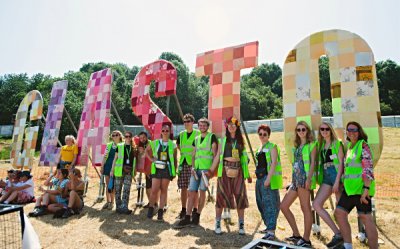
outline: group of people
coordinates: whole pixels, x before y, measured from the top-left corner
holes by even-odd
[[[346,126],[347,151],[343,143],[338,138],[330,123],[323,122],[319,128],[317,141],[315,139],[312,131],[306,122],[300,121],[296,126],[292,156],[292,181],[282,201],[280,202],[279,191],[282,187],[282,170],[280,160],[280,152],[278,146],[269,141],[271,130],[267,125],[259,125],[258,133],[262,146],[257,150],[256,180],[256,198],[259,211],[266,227],[264,239],[274,240],[279,211],[282,211],[292,230],[293,235],[284,239],[301,247],[311,247],[310,235],[313,221],[310,197],[312,191],[316,188],[316,183],[320,185],[312,205],[318,214],[330,228],[334,234],[333,238],[326,246],[330,248],[352,248],[351,228],[348,219],[348,214],[356,207],[359,216],[365,228],[370,248],[378,248],[378,236],[376,226],[371,215],[372,209],[371,197],[375,195],[375,187],[372,152],[368,144],[368,137],[358,122],[349,122]],[[294,216],[290,208],[298,196],[304,219],[304,233],[301,237]],[[323,206],[332,193],[336,195],[337,205],[334,213],[338,227]]]
[[[21,171],[12,169],[7,171],[7,176],[6,180],[0,180],[0,204],[9,204],[13,203],[18,204],[26,204],[32,202],[34,199],[34,182],[31,175],[29,171]]]
[[[71,135],[67,135],[65,138],[65,145],[61,147],[60,154],[60,160],[54,173],[50,174],[43,184],[44,186],[40,186],[38,190],[42,192],[41,196],[36,199],[34,210],[28,214],[31,217],[36,217],[44,215],[48,213],[53,213],[55,218],[67,218],[74,214],[79,214],[82,210],[84,206],[83,195],[84,193],[85,183],[82,179],[81,171],[77,168],[75,168],[75,164],[78,153],[78,146],[77,148],[75,137]]]
[[[296,126],[292,154],[292,181],[281,202],[279,190],[283,188],[280,148],[270,140],[271,130],[269,126],[263,124],[258,127],[258,134],[261,144],[256,153],[256,204],[266,228],[260,232],[265,234],[264,239],[275,240],[278,215],[281,210],[292,230],[293,235],[284,239],[301,247],[311,247],[310,235],[313,220],[310,195],[319,183],[319,188],[312,204],[314,209],[330,228],[334,234],[332,240],[327,244],[327,248],[352,248],[351,233],[348,215],[355,206],[361,220],[365,227],[370,248],[377,248],[377,230],[371,214],[372,210],[371,199],[375,192],[372,152],[368,144],[368,138],[361,125],[356,122],[349,122],[346,126],[346,144],[342,143],[329,123],[323,122],[319,127],[317,140],[314,137],[313,132],[305,121],[299,121]],[[171,138],[171,127],[168,123],[162,126],[161,138],[151,141],[145,132],[141,132],[135,142],[132,132],[113,131],[111,135],[112,140],[107,146],[101,169],[108,187],[104,209],[112,210],[115,202],[117,213],[130,214],[129,199],[132,180],[139,164],[144,168],[146,179],[146,192],[149,202],[146,206],[148,219],[156,215],[158,220],[163,220],[168,198],[168,185],[177,176],[178,187],[181,191],[181,202],[182,208],[178,216],[179,221],[175,227],[180,228],[198,224],[206,201],[206,193],[211,178],[217,177],[217,189],[215,219],[215,234],[221,234],[221,216],[224,209],[237,209],[239,234],[245,234],[244,219],[245,209],[249,207],[245,182],[253,182],[248,167],[249,160],[240,127],[241,123],[234,116],[225,120],[226,133],[224,138],[219,139],[209,130],[210,122],[205,118],[198,120],[198,130],[193,128],[195,121],[193,115],[187,113],[184,117],[185,130],[181,132],[174,143]],[[79,213],[83,206],[83,195],[84,184],[79,170],[74,168],[77,152],[73,137],[67,136],[59,166],[55,174],[49,177],[43,185],[52,187],[47,190],[40,188],[44,193],[37,199],[35,208],[30,216],[39,216],[51,211],[62,217],[68,217],[74,213]],[[304,234],[300,235],[295,218],[290,208],[298,196],[304,219]],[[336,195],[337,205],[334,213],[337,226],[323,206],[332,193]],[[6,197],[20,198],[21,194],[11,194],[15,191],[24,191],[25,187],[14,187],[0,201],[4,201]],[[180,150],[180,159],[176,157]]]

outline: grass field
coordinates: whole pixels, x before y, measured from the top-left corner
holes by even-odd
[[[102,203],[95,203],[98,193],[98,178],[94,170],[90,169],[88,174],[91,178],[88,193],[85,201],[86,205],[82,214],[66,220],[52,219],[51,215],[30,219],[40,238],[43,248],[130,248],[134,247],[163,248],[240,248],[253,240],[263,236],[257,232],[264,228],[255,202],[254,184],[247,184],[250,208],[246,210],[245,219],[246,236],[238,236],[237,218],[236,213],[232,212],[233,225],[223,224],[223,235],[219,236],[213,234],[215,209],[213,203],[207,203],[202,215],[200,227],[177,230],[173,229],[175,218],[180,210],[180,202],[175,179],[170,185],[168,201],[169,208],[165,216],[165,222],[150,221],[146,217],[146,210],[139,208],[135,209],[137,192],[132,185],[130,208],[134,209],[133,215],[119,215],[112,211],[100,211]],[[392,128],[384,128],[384,149],[380,160],[375,170],[378,188],[377,197],[375,198],[378,229],[381,242],[381,248],[400,248],[400,237],[398,230],[400,223],[400,211],[397,207],[400,193],[399,179],[396,166],[399,162],[400,156],[400,129]],[[283,144],[283,133],[277,132],[272,134],[271,141],[275,142],[282,148],[282,163],[284,167],[284,177],[287,184],[290,180],[290,169]],[[312,236],[311,240],[315,248],[325,248],[323,244],[330,240],[332,234],[326,225],[322,222],[322,237]],[[279,215],[277,237],[281,239],[291,235],[291,229],[282,214]],[[355,239],[357,232],[355,211],[350,216],[355,248],[367,248]],[[298,201],[296,201],[292,209],[296,216],[300,231],[302,231],[302,217]],[[49,169],[36,167],[33,170],[38,187],[43,175]],[[254,149],[259,147],[258,138],[254,135],[249,135]],[[34,204],[30,204],[25,207],[25,212],[30,212],[33,208]],[[4,176],[6,171],[1,167],[0,177]],[[280,193],[282,199],[285,193],[283,189]],[[327,202],[326,208],[332,213]],[[254,163],[250,167],[254,172]]]

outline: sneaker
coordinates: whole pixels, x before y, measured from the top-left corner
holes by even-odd
[[[331,249],[336,248],[338,246],[343,244],[344,242],[344,241],[341,235],[337,235],[335,234],[332,238],[332,239],[326,246]]]
[[[110,210],[112,210],[114,206],[114,203],[112,202],[110,202],[107,209]]]
[[[307,241],[302,238],[296,243],[297,246],[302,247],[308,248],[312,248],[312,246],[311,241]]]
[[[67,208],[64,212],[61,218],[65,219],[66,218],[70,218],[68,217],[72,216],[71,209],[69,208]]]
[[[186,212],[185,210],[181,210],[181,211],[177,217],[176,218],[177,220],[181,220],[185,218]]]
[[[244,224],[245,223],[239,223],[239,235],[245,235]]]
[[[103,205],[102,210],[109,209],[109,207],[110,203],[108,202],[107,202]]]
[[[193,213],[192,215],[192,219],[191,223],[194,225],[199,225],[200,215],[200,214],[196,212],[197,213]]]
[[[121,215],[122,214],[124,214],[128,215],[132,213],[132,210],[131,210],[127,208],[124,208],[120,210]]]
[[[177,228],[178,228],[178,229],[186,227],[190,225],[191,223],[191,216],[187,215],[185,215],[185,217],[179,221],[179,223],[174,227]]]
[[[47,212],[47,207],[45,206],[41,206],[34,214],[32,217],[37,217],[45,215]]]
[[[150,220],[152,218],[154,214],[153,215],[154,209],[154,207],[149,207],[148,209],[147,216]]]
[[[268,233],[268,229],[266,227],[264,230],[260,230],[259,233],[265,234]]]
[[[41,206],[37,206],[35,207],[34,207],[33,211],[29,213],[28,214],[29,217],[36,217],[34,215],[39,211],[40,207]]]
[[[221,222],[220,221],[216,221],[215,226],[215,234],[219,235],[222,234],[221,226]]]
[[[54,213],[53,218],[53,219],[58,218],[62,218],[63,215],[65,211],[65,209],[63,208],[58,210]]]
[[[269,232],[265,233],[267,234],[261,239],[268,240],[275,240],[276,238],[274,234]]]
[[[147,203],[147,204],[142,207],[144,208],[149,208],[150,207],[150,203]]]
[[[293,235],[284,239],[286,240],[284,241],[287,241],[296,243],[301,239],[303,238],[301,236],[297,236]]]
[[[163,217],[164,211],[163,209],[159,209],[158,211],[157,220],[159,221],[163,221]]]

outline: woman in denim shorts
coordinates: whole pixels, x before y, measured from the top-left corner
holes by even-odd
[[[338,139],[334,130],[330,124],[324,121],[319,127],[318,140],[318,153],[319,159],[318,182],[320,186],[313,204],[314,209],[330,228],[334,233],[332,240],[327,245],[328,248],[333,248],[343,243],[343,239],[337,226],[328,213],[323,207],[326,200],[330,197],[332,193],[335,193],[337,202],[339,200],[341,191],[341,176],[343,172],[344,154],[343,143]]]

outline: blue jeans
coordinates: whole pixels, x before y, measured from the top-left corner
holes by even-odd
[[[264,223],[268,230],[274,231],[276,229],[277,221],[280,209],[280,199],[279,190],[273,190],[269,187],[265,188],[264,183],[267,178],[267,175],[262,178],[258,179],[257,178],[255,191],[256,195],[256,200],[257,206],[264,222]]]
[[[333,186],[336,180],[337,174],[337,172],[335,166],[331,166],[325,169],[324,168],[323,174],[323,178],[322,183],[325,184],[330,185],[328,186]]]
[[[197,181],[193,175],[191,175],[189,183],[189,187],[188,188],[189,192],[197,192],[198,190],[202,191],[206,191],[207,189],[204,182],[202,178],[202,172],[206,172],[209,170],[196,170],[195,169],[198,180]]]

